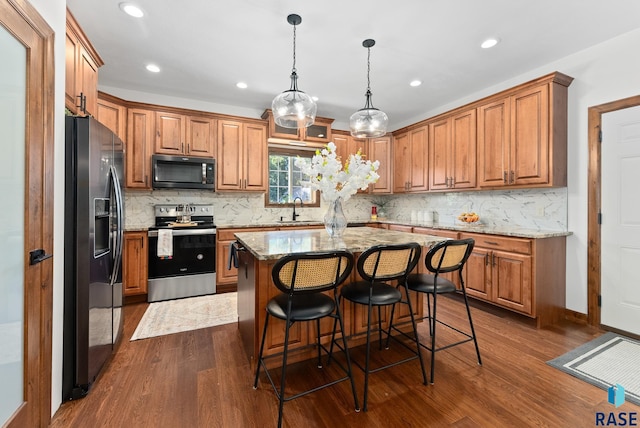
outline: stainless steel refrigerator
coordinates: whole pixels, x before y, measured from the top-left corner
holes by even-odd
[[[66,148],[64,271],[63,381],[63,401],[79,398],[85,396],[104,365],[110,358],[122,333],[123,325],[122,305],[123,297],[121,266],[123,240],[124,210],[121,184],[124,180],[124,144],[113,132],[91,117],[66,117]]]

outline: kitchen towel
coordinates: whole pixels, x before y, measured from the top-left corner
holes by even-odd
[[[172,257],[173,253],[173,246],[172,229],[158,229],[157,252],[157,256],[161,258],[168,258]]]

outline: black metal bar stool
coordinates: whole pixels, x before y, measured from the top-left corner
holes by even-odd
[[[368,311],[366,337],[366,356],[364,367],[354,361],[357,366],[365,372],[364,399],[363,410],[367,410],[369,374],[419,358],[424,381],[427,385],[426,373],[418,344],[414,350],[405,343],[390,334],[393,326],[393,317],[389,322],[389,330],[383,330],[381,322],[381,307],[392,305],[392,315],[396,304],[400,303],[408,305],[414,336],[413,341],[419,344],[415,321],[406,283],[406,278],[417,264],[420,256],[421,248],[418,243],[410,243],[395,245],[380,245],[369,248],[360,255],[357,262],[357,270],[363,280],[344,285],[341,289],[341,297],[356,304],[368,306]],[[382,332],[386,334],[386,345],[388,349],[389,337],[394,339],[414,353],[412,356],[374,369],[370,369],[370,360],[373,306],[378,308],[378,327],[372,331],[378,331],[380,350],[382,346]],[[403,299],[398,287],[404,287],[406,299]],[[397,287],[387,283],[394,280],[398,280]]]
[[[346,360],[346,367],[336,362],[345,373],[343,377],[294,395],[285,398],[285,389],[287,358],[289,351],[289,333],[291,325],[296,322],[316,321],[318,356],[318,368],[322,368],[321,349],[327,354],[331,353],[320,341],[320,318],[331,317],[335,319],[332,341],[335,337],[335,324],[339,322],[341,332],[344,332],[344,324],[336,289],[351,273],[354,262],[354,256],[348,251],[336,251],[332,252],[321,252],[292,254],[279,259],[272,269],[272,277],[275,284],[282,293],[270,300],[266,307],[266,316],[254,383],[254,390],[258,385],[260,370],[262,366],[279,400],[278,426],[282,426],[283,403],[346,380],[350,380],[355,404],[356,411],[360,411],[355,385],[353,380],[351,363],[344,333],[342,338]],[[284,351],[280,354],[263,357],[263,353],[269,320],[271,316],[286,321],[285,332]],[[282,370],[279,391],[276,386],[265,363],[265,358],[276,357],[282,355]],[[327,291],[333,291],[333,296],[323,293]]]
[[[425,265],[430,274],[410,274],[407,279],[408,288],[413,291],[427,294],[428,315],[422,319],[429,319],[429,329],[431,336],[431,342],[430,347],[420,342],[420,345],[431,352],[431,369],[430,378],[433,385],[435,370],[435,352],[443,350],[470,341],[474,342],[479,365],[482,364],[476,336],[473,324],[462,272],[463,268],[473,249],[475,241],[471,239],[449,240],[441,242],[431,247],[425,256]],[[437,319],[437,295],[446,293],[460,293],[463,297],[469,321],[470,333],[463,331],[458,328]],[[464,339],[436,348],[436,326],[439,324],[454,330],[464,336]],[[451,281],[441,276],[443,273],[458,272],[460,285],[460,289]],[[433,297],[433,306],[431,307],[430,297]]]

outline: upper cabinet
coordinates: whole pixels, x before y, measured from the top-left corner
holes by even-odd
[[[215,157],[216,129],[216,119],[205,117],[184,115],[175,113],[159,111],[155,113],[155,138],[154,153],[160,154],[211,157]]]
[[[126,142],[127,134],[127,111],[126,104],[124,101],[110,95],[99,92],[98,97],[96,119],[111,130],[124,142]]]
[[[266,191],[268,176],[268,157],[266,131],[266,124],[257,121],[218,120],[217,145],[217,162],[216,191]]]
[[[98,105],[98,92],[97,88],[98,76],[98,68],[105,64],[95,50],[69,10],[67,8],[66,17],[65,76],[65,107],[75,114],[80,115],[97,115]]]
[[[125,161],[126,169],[126,187],[130,188],[151,189],[151,184],[150,176],[151,170],[151,149],[153,142],[154,117],[154,112],[149,110],[138,108],[129,108],[127,120],[127,138],[126,143],[127,149],[127,153]]]
[[[560,73],[554,73],[519,87],[510,93],[491,99],[478,107],[478,186],[482,188],[523,187],[561,187],[567,185],[567,89],[573,79]]]
[[[469,189],[476,187],[476,109],[474,108],[435,121],[429,124],[429,170],[430,174],[429,189],[434,190]]]
[[[292,140],[311,143],[320,147],[332,141],[332,133],[331,126],[334,120],[327,118],[316,117],[315,123],[308,127],[295,129],[282,127],[276,124],[273,119],[272,111],[269,109],[263,113],[262,118],[268,120],[269,132],[268,137],[277,139]]]
[[[393,193],[398,193],[419,192],[428,190],[428,126],[423,126],[400,133],[394,136],[393,165],[394,174],[393,187]]]
[[[379,161],[380,163],[378,171],[379,178],[377,182],[370,185],[370,192],[378,194],[390,194],[392,191],[392,182],[391,178],[392,170],[392,139],[391,135],[369,139],[369,149],[367,154],[369,159],[373,161]]]

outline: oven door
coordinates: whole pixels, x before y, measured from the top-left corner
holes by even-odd
[[[212,228],[205,229],[171,229],[173,249],[170,257],[158,257],[158,230],[149,230],[148,261],[148,302],[203,295],[215,293],[216,237],[216,229]]]

